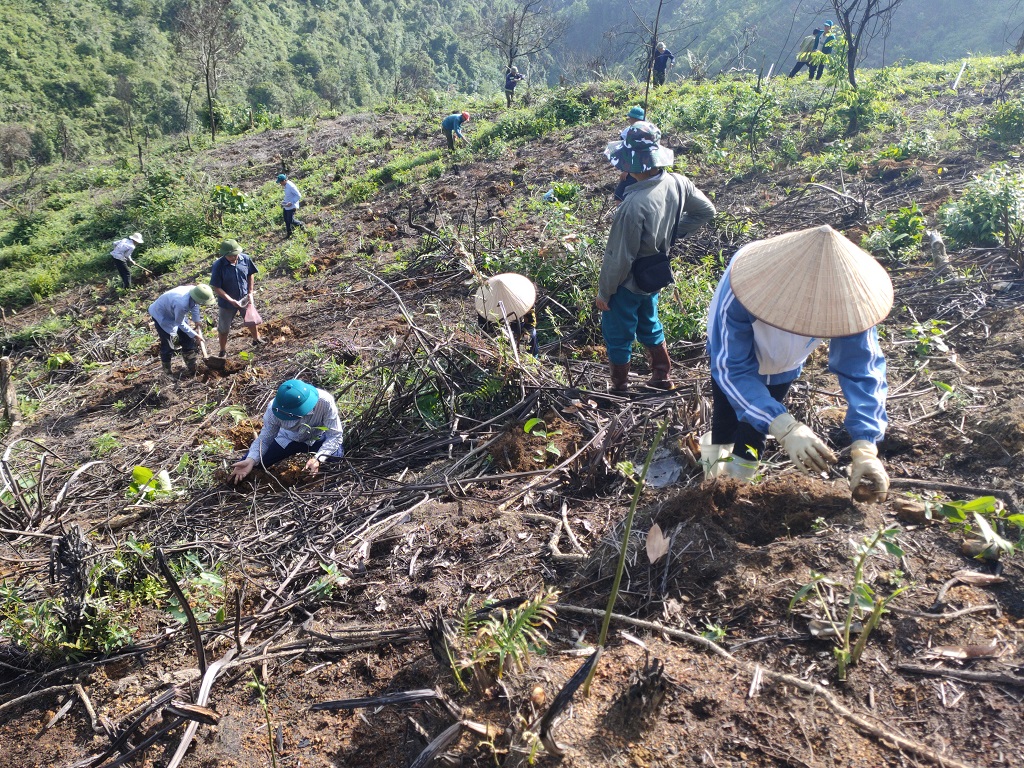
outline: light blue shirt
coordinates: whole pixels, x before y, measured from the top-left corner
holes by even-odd
[[[200,306],[190,297],[190,291],[193,286],[187,285],[168,290],[151,304],[148,311],[157,324],[167,333],[172,336],[176,335],[179,329],[192,338],[197,338],[197,334],[189,322],[190,314],[192,323],[197,324],[201,322]]]
[[[748,312],[732,291],[730,283],[731,264],[721,279],[709,309],[707,343],[712,377],[723,391],[740,420],[753,426],[762,433],[767,433],[771,422],[788,409],[769,394],[768,385],[788,383],[797,378],[807,357],[820,343],[819,339],[801,336],[767,326]],[[865,440],[875,443],[884,437],[887,422],[886,407],[887,388],[886,362],[874,327],[852,336],[832,338],[829,342],[829,370],[836,374],[848,406],[844,424],[853,440]]]
[[[285,209],[292,209],[297,210],[302,196],[297,187],[291,180],[286,180],[284,186],[284,194],[282,204]]]

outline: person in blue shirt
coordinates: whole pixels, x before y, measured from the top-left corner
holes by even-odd
[[[820,53],[823,55],[816,66],[812,65],[811,70],[810,77],[816,80],[820,80],[824,71],[826,61],[825,57],[829,56],[833,52],[833,47],[838,37],[832,20],[827,20],[824,25],[823,36],[821,40],[821,49]]]
[[[505,79],[505,92],[508,109],[512,106],[515,90],[518,83],[526,77],[521,74],[516,66],[511,66],[507,68]]]
[[[665,42],[659,42],[656,46],[652,69],[654,86],[660,86],[664,84],[668,67],[674,62],[675,58],[674,54],[668,50]]]
[[[168,375],[172,374],[171,361],[173,354],[172,337],[177,337],[188,372],[192,376],[196,373],[197,343],[204,340],[200,327],[201,319],[200,307],[214,305],[216,296],[210,286],[205,284],[181,286],[167,291],[151,304],[148,311],[153,320],[160,343],[160,357],[164,372]]]
[[[277,182],[282,185],[283,191],[282,207],[286,229],[286,237],[290,238],[292,234],[294,226],[302,226],[302,222],[295,219],[295,215],[302,197],[296,185],[290,180],[286,174],[282,173],[277,176]]]
[[[222,242],[219,248],[220,257],[212,264],[210,286],[217,296],[218,312],[218,331],[221,357],[225,356],[231,324],[236,314],[244,315],[247,306],[254,305],[254,279],[258,269],[251,257],[244,253],[237,241],[228,239]],[[263,343],[259,335],[258,325],[251,325],[250,330],[253,346]]]
[[[847,404],[845,426],[853,440],[850,485],[857,500],[884,501],[890,483],[879,458],[876,445],[884,436],[886,425],[886,365],[875,326],[888,315],[893,303],[892,283],[884,268],[875,259],[827,225],[748,244],[736,253],[719,284],[709,307],[707,342],[711,370],[713,409],[711,436],[702,438],[701,461],[709,478],[723,474],[747,482],[755,478],[768,433],[777,439],[797,468],[813,473],[825,472],[837,458],[821,438],[790,414],[782,402],[809,355],[827,338],[829,370],[836,375]]]
[[[457,136],[464,144],[468,145],[468,142],[463,135],[461,129],[462,125],[470,121],[470,116],[468,112],[464,112],[451,114],[444,118],[442,122],[442,131],[446,138],[448,149],[454,152],[455,146],[455,137]]]

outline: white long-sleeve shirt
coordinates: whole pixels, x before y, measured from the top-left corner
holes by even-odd
[[[291,180],[286,180],[284,186],[284,192],[282,204],[284,209],[293,210],[297,210],[302,196],[297,187]]]
[[[289,442],[300,442],[311,445],[323,438],[323,443],[316,453],[316,458],[322,461],[329,457],[342,455],[343,447],[343,427],[335,400],[331,394],[318,388],[318,401],[310,413],[297,420],[283,421],[272,412],[273,402],[269,404],[265,413],[262,428],[259,435],[249,448],[247,458],[258,462],[274,440],[284,448]]]
[[[115,260],[126,262],[133,262],[132,254],[136,246],[135,242],[128,238],[124,238],[116,243],[110,254]]]

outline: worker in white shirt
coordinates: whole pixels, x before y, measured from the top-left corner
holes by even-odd
[[[287,175],[282,173],[278,175],[277,182],[282,185],[283,191],[282,207],[286,229],[286,237],[291,237],[294,226],[302,226],[302,222],[295,219],[295,214],[299,207],[299,204],[302,197],[296,185],[289,179]]]
[[[138,244],[143,244],[143,236],[137,231],[118,241],[110,254],[121,278],[125,290],[130,289],[132,282],[131,275],[128,265],[135,263],[132,254]]]

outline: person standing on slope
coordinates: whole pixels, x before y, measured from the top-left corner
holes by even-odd
[[[287,239],[292,236],[294,226],[302,226],[302,222],[295,219],[295,215],[299,207],[302,196],[297,187],[288,177],[285,173],[277,175],[277,182],[282,185],[283,193],[282,205]]]
[[[451,114],[443,119],[441,126],[447,142],[447,146],[450,151],[455,151],[455,139],[456,135],[467,146],[468,142],[463,135],[461,129],[462,125],[470,121],[470,116],[468,112],[464,112]]]
[[[701,460],[708,478],[722,474],[747,482],[755,478],[768,433],[777,439],[797,468],[812,473],[824,473],[837,458],[820,437],[790,414],[782,402],[808,357],[823,339],[829,339],[829,370],[836,375],[847,404],[845,427],[853,439],[850,483],[855,500],[884,501],[890,483],[878,456],[876,443],[884,437],[886,423],[886,364],[875,326],[887,316],[893,304],[893,286],[885,269],[872,257],[827,225],[750,243],[737,251],[716,289],[709,310],[707,344],[711,369],[713,406],[712,431],[701,440]]]
[[[602,329],[610,365],[611,391],[627,392],[633,343],[638,338],[649,354],[652,375],[646,386],[664,390],[675,388],[670,378],[671,362],[658,312],[659,291],[672,282],[669,260],[669,251],[675,239],[691,233],[712,220],[716,212],[710,200],[685,176],[664,170],[672,165],[674,158],[672,151],[659,145],[661,133],[652,123],[641,121],[629,127],[624,140],[609,144],[605,152],[613,166],[632,175],[636,181],[615,213],[602,263],[595,306],[602,312]]]
[[[623,128],[620,134],[620,140],[625,140],[629,127],[645,119],[645,111],[643,107],[637,105],[630,108],[627,114],[627,126]],[[627,188],[636,183],[636,180],[627,172],[622,172],[620,176],[619,182],[614,192],[614,199],[620,203],[623,199]]]
[[[824,30],[815,28],[811,35],[807,35],[802,41],[797,57],[797,61],[794,67],[790,73],[788,78],[793,78],[799,72],[802,67],[807,66],[809,70],[808,80],[813,79],[816,70],[815,57],[820,39]]]
[[[218,316],[219,355],[224,358],[231,325],[235,315],[240,313],[244,316],[247,306],[254,305],[254,279],[259,270],[250,256],[245,254],[237,241],[228,239],[222,242],[219,248],[219,257],[213,264],[211,270],[210,285],[217,296]],[[259,335],[258,325],[252,324],[250,328],[253,346],[263,343]]]
[[[121,279],[125,291],[132,287],[132,279],[128,264],[136,264],[132,256],[137,244],[143,244],[143,237],[141,233],[136,232],[116,242],[110,254]]]
[[[173,354],[172,337],[176,337],[180,344],[187,371],[191,376],[196,373],[197,343],[204,340],[199,325],[201,321],[200,307],[213,305],[216,301],[213,290],[206,284],[181,286],[167,291],[151,304],[148,311],[153,320],[160,343],[160,357],[163,369],[166,374],[171,375],[171,361]]]
[[[655,87],[664,85],[668,67],[674,63],[675,57],[668,49],[664,42],[659,42],[656,46],[652,69],[653,75],[653,84]]]
[[[514,99],[515,89],[519,82],[526,78],[521,74],[516,66],[509,66],[506,71],[504,89],[507,102],[507,107],[511,108]]]

